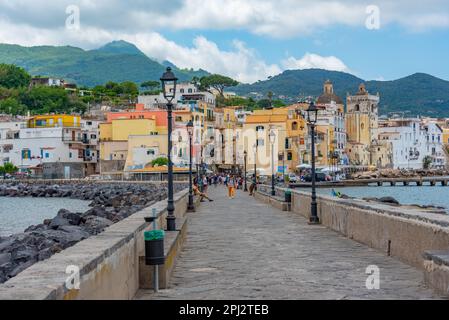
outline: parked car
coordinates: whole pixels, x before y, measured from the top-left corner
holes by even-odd
[[[288,179],[290,183],[295,183],[299,182],[299,178],[297,177],[295,173],[289,173],[288,175]]]
[[[331,181],[331,177],[328,175],[322,172],[316,172],[315,174],[316,178],[316,182],[320,182]],[[311,182],[312,180],[312,176],[313,175],[309,174],[305,176],[305,181],[307,182]]]

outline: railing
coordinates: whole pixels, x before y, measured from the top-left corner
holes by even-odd
[[[81,137],[63,136],[62,139],[63,142],[80,142],[84,143],[84,139]]]

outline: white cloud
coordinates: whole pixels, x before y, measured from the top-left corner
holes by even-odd
[[[335,71],[350,72],[349,68],[339,59],[337,57],[333,56],[324,57],[316,54],[310,53],[306,53],[302,58],[298,59],[290,57],[282,61],[282,64],[285,69],[307,69],[316,68],[330,70]]]
[[[396,23],[409,30],[424,30],[430,28],[449,28],[449,0],[429,0],[425,1],[415,0],[313,0],[169,0],[135,0],[131,2],[120,0],[60,0],[56,1],[40,0],[0,0],[0,20],[8,19],[15,24],[25,24],[40,28],[58,28],[63,25],[66,17],[65,8],[71,4],[80,6],[82,23],[87,27],[110,30],[116,32],[139,32],[143,30],[156,31],[164,29],[181,30],[205,29],[220,30],[244,30],[255,34],[276,37],[295,37],[310,33],[318,29],[338,25],[364,27],[367,17],[366,6],[374,4],[380,8],[381,26]]]
[[[168,40],[158,33],[149,33],[151,34],[123,35],[122,38],[126,40],[134,43],[146,54],[160,61],[167,60],[182,68],[204,69],[212,73],[217,73],[227,75],[241,82],[254,82],[260,79],[265,79],[269,76],[278,74],[282,71],[276,64],[268,64],[258,57],[256,52],[248,47],[242,42],[234,40],[232,51],[224,51],[219,48],[217,44],[201,36],[194,38],[192,47],[185,47]]]
[[[127,1],[115,0],[0,0],[0,42],[27,45],[71,45],[89,49],[95,48],[109,41],[123,39],[134,43],[149,56],[162,60],[169,60],[181,67],[203,68],[211,72],[225,74],[243,82],[251,82],[275,75],[286,69],[320,68],[350,72],[349,66],[335,56],[321,56],[315,53],[308,53],[299,58],[291,56],[278,63],[269,63],[263,60],[255,50],[248,47],[245,43],[235,40],[229,50],[223,50],[214,42],[201,36],[194,37],[190,46],[181,46],[161,35],[161,30],[241,30],[259,35],[274,37],[296,37],[312,33],[317,30],[337,25],[365,27],[366,13],[366,6],[374,3],[380,7],[381,28],[389,24],[398,24],[411,31],[422,31],[431,28],[449,28],[449,0],[429,0],[425,2],[409,0],[362,0],[210,0],[169,0],[134,0],[131,5]],[[81,12],[81,31],[65,29],[66,7],[72,4],[79,5]],[[320,40],[316,40],[316,46]]]

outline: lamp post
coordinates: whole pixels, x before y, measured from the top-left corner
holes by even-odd
[[[189,190],[188,209],[187,207],[188,212],[194,212],[195,208],[193,203],[193,199],[192,172],[192,146],[193,126],[193,122],[190,120],[186,125],[189,137],[189,186]]]
[[[257,140],[256,142],[253,146],[254,155],[255,155],[254,172],[254,182],[256,188],[257,186],[257,157],[258,149],[258,145]]]
[[[271,166],[272,170],[271,193],[272,196],[275,196],[276,192],[275,191],[275,181],[274,162],[274,146],[276,138],[276,136],[274,130],[272,129],[269,134],[269,138],[271,146]]]
[[[162,76],[160,80],[162,84],[162,88],[164,97],[167,101],[167,108],[168,130],[168,190],[167,221],[167,231],[176,231],[176,218],[174,214],[175,209],[173,197],[173,165],[171,157],[172,147],[172,143],[171,139],[172,135],[172,110],[173,106],[172,102],[175,97],[176,93],[176,89],[177,79],[169,66],[166,71]]]
[[[247,192],[248,191],[247,184],[247,152],[245,149],[244,154],[244,192]]]
[[[319,224],[319,219],[317,213],[316,190],[316,180],[315,157],[315,127],[317,119],[318,110],[312,101],[307,110],[307,121],[310,126],[311,130],[311,152],[312,160],[311,158],[312,164],[312,185],[311,208],[311,214],[309,224]]]

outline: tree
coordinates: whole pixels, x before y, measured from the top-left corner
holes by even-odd
[[[127,81],[120,83],[119,86],[121,93],[121,94],[133,96],[134,97],[138,95],[139,93],[138,87],[134,82],[128,81]]]
[[[225,88],[237,86],[239,83],[231,78],[224,76],[216,74],[214,74],[209,76],[205,76],[200,79],[200,89],[209,89],[211,88],[216,89],[221,97],[224,97],[224,92]]]
[[[7,162],[2,166],[0,166],[0,174],[4,176],[7,174],[12,174],[16,173],[19,169],[11,163]]]
[[[160,87],[160,83],[159,81],[155,81],[151,80],[149,81],[144,82],[141,84],[141,88],[142,88],[149,91],[157,89]]]
[[[68,93],[63,88],[42,86],[37,86],[22,92],[19,97],[19,102],[27,107],[31,111],[35,113],[53,113],[64,112],[69,111],[66,109],[70,109],[70,103]]]
[[[262,109],[266,109],[271,107],[271,103],[270,100],[266,99],[262,99],[257,102],[257,106]]]
[[[13,65],[4,64],[0,64],[0,87],[13,88],[28,87],[30,83],[31,77],[24,69]]]
[[[168,158],[163,157],[159,157],[159,158],[154,159],[151,163],[153,167],[166,166],[168,165]]]
[[[20,103],[17,99],[13,98],[6,98],[8,99],[0,100],[0,113],[15,115],[23,115],[25,114],[27,110],[26,106]]]
[[[423,160],[423,168],[426,169],[430,169],[431,166],[433,161],[431,156],[426,156]]]

